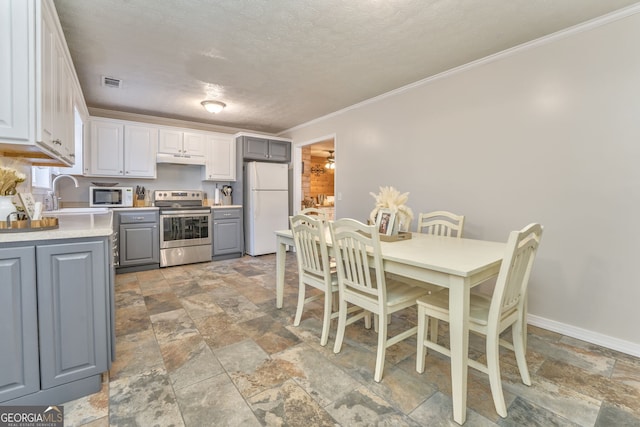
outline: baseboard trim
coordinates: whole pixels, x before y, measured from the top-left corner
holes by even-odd
[[[532,325],[591,343],[637,357],[640,357],[640,344],[634,343],[609,336],[588,330],[555,321],[534,315],[528,314],[528,323]]]

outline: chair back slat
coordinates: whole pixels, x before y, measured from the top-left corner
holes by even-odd
[[[317,217],[317,219],[321,219],[322,221],[326,221],[327,217],[327,216],[326,212],[320,209],[314,208],[305,208],[299,212],[300,215],[304,215]]]
[[[290,222],[295,244],[299,269],[301,274],[309,274],[320,277],[325,277],[325,267],[329,262],[328,252],[325,242],[325,230],[323,221],[319,219],[304,215],[298,215],[290,217]]]
[[[464,215],[459,215],[446,211],[436,211],[428,213],[423,213],[419,214],[417,229],[417,232],[431,234],[441,236],[454,237],[461,238],[463,233],[464,223]]]
[[[335,255],[340,286],[344,286],[344,292],[357,292],[368,295],[379,300],[386,300],[384,277],[382,266],[379,235],[375,226],[369,226],[352,219],[341,219],[330,223],[332,242]]]
[[[522,310],[526,299],[527,288],[533,264],[544,228],[539,224],[533,223],[520,230],[511,232],[507,244],[506,253],[502,263],[494,291],[489,316],[489,322],[498,320],[502,313],[517,308]]]

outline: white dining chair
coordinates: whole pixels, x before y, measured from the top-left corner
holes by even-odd
[[[417,226],[417,232],[443,236],[462,238],[465,217],[463,215],[459,215],[446,211],[436,211],[432,212],[419,214]]]
[[[326,221],[327,217],[326,212],[320,209],[314,208],[305,208],[299,212],[300,215],[315,216],[322,220],[322,221]]]
[[[523,383],[531,386],[525,355],[526,351],[526,299],[528,282],[543,230],[543,226],[533,223],[520,230],[510,233],[505,253],[492,296],[471,293],[468,330],[486,336],[486,365],[470,359],[468,365],[488,375],[495,408],[500,417],[506,417],[507,413],[502,388],[499,364],[499,346],[501,345],[515,352],[517,364]],[[418,331],[416,369],[419,373],[424,372],[426,347],[451,357],[450,349],[437,343],[438,335],[437,320],[449,321],[449,293],[446,289],[437,293],[421,297],[417,300],[418,310]],[[512,327],[513,344],[500,338],[500,334],[510,326]],[[429,320],[433,321],[431,330],[428,337],[427,330]]]
[[[326,243],[325,225],[321,218],[305,215],[296,215],[289,218],[295,245],[299,276],[299,288],[297,308],[293,326],[299,326],[305,304],[324,297],[324,310],[321,337],[320,342],[322,346],[327,345],[331,319],[338,317],[338,312],[333,313],[333,295],[338,292],[337,275],[332,271]],[[314,287],[323,292],[306,298],[306,285]]]
[[[427,290],[386,279],[382,259],[379,234],[375,225],[369,226],[353,219],[340,219],[329,223],[334,254],[337,265],[339,296],[339,305],[338,328],[333,353],[339,353],[342,346],[346,326],[363,317],[362,312],[348,318],[348,304],[352,304],[376,315],[376,323],[378,334],[377,352],[374,379],[377,383],[382,380],[386,349],[387,348],[417,333],[415,326],[390,338],[387,337],[387,323],[388,315],[415,305],[417,298],[426,294]]]

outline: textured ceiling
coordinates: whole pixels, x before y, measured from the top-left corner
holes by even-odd
[[[88,107],[179,119],[265,132],[276,133],[367,99],[469,62],[591,19],[637,2],[626,0],[262,0],[54,0]],[[228,107],[217,115],[208,114],[199,103],[206,98],[221,100]],[[123,79],[122,89],[115,89],[101,86],[101,76]]]

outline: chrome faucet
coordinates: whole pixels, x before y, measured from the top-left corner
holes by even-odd
[[[71,175],[62,174],[55,177],[52,182],[52,210],[59,210],[59,203],[62,198],[60,197],[56,188],[56,184],[59,179],[64,177],[69,178],[74,182],[76,188],[78,188],[79,184],[76,178]]]

